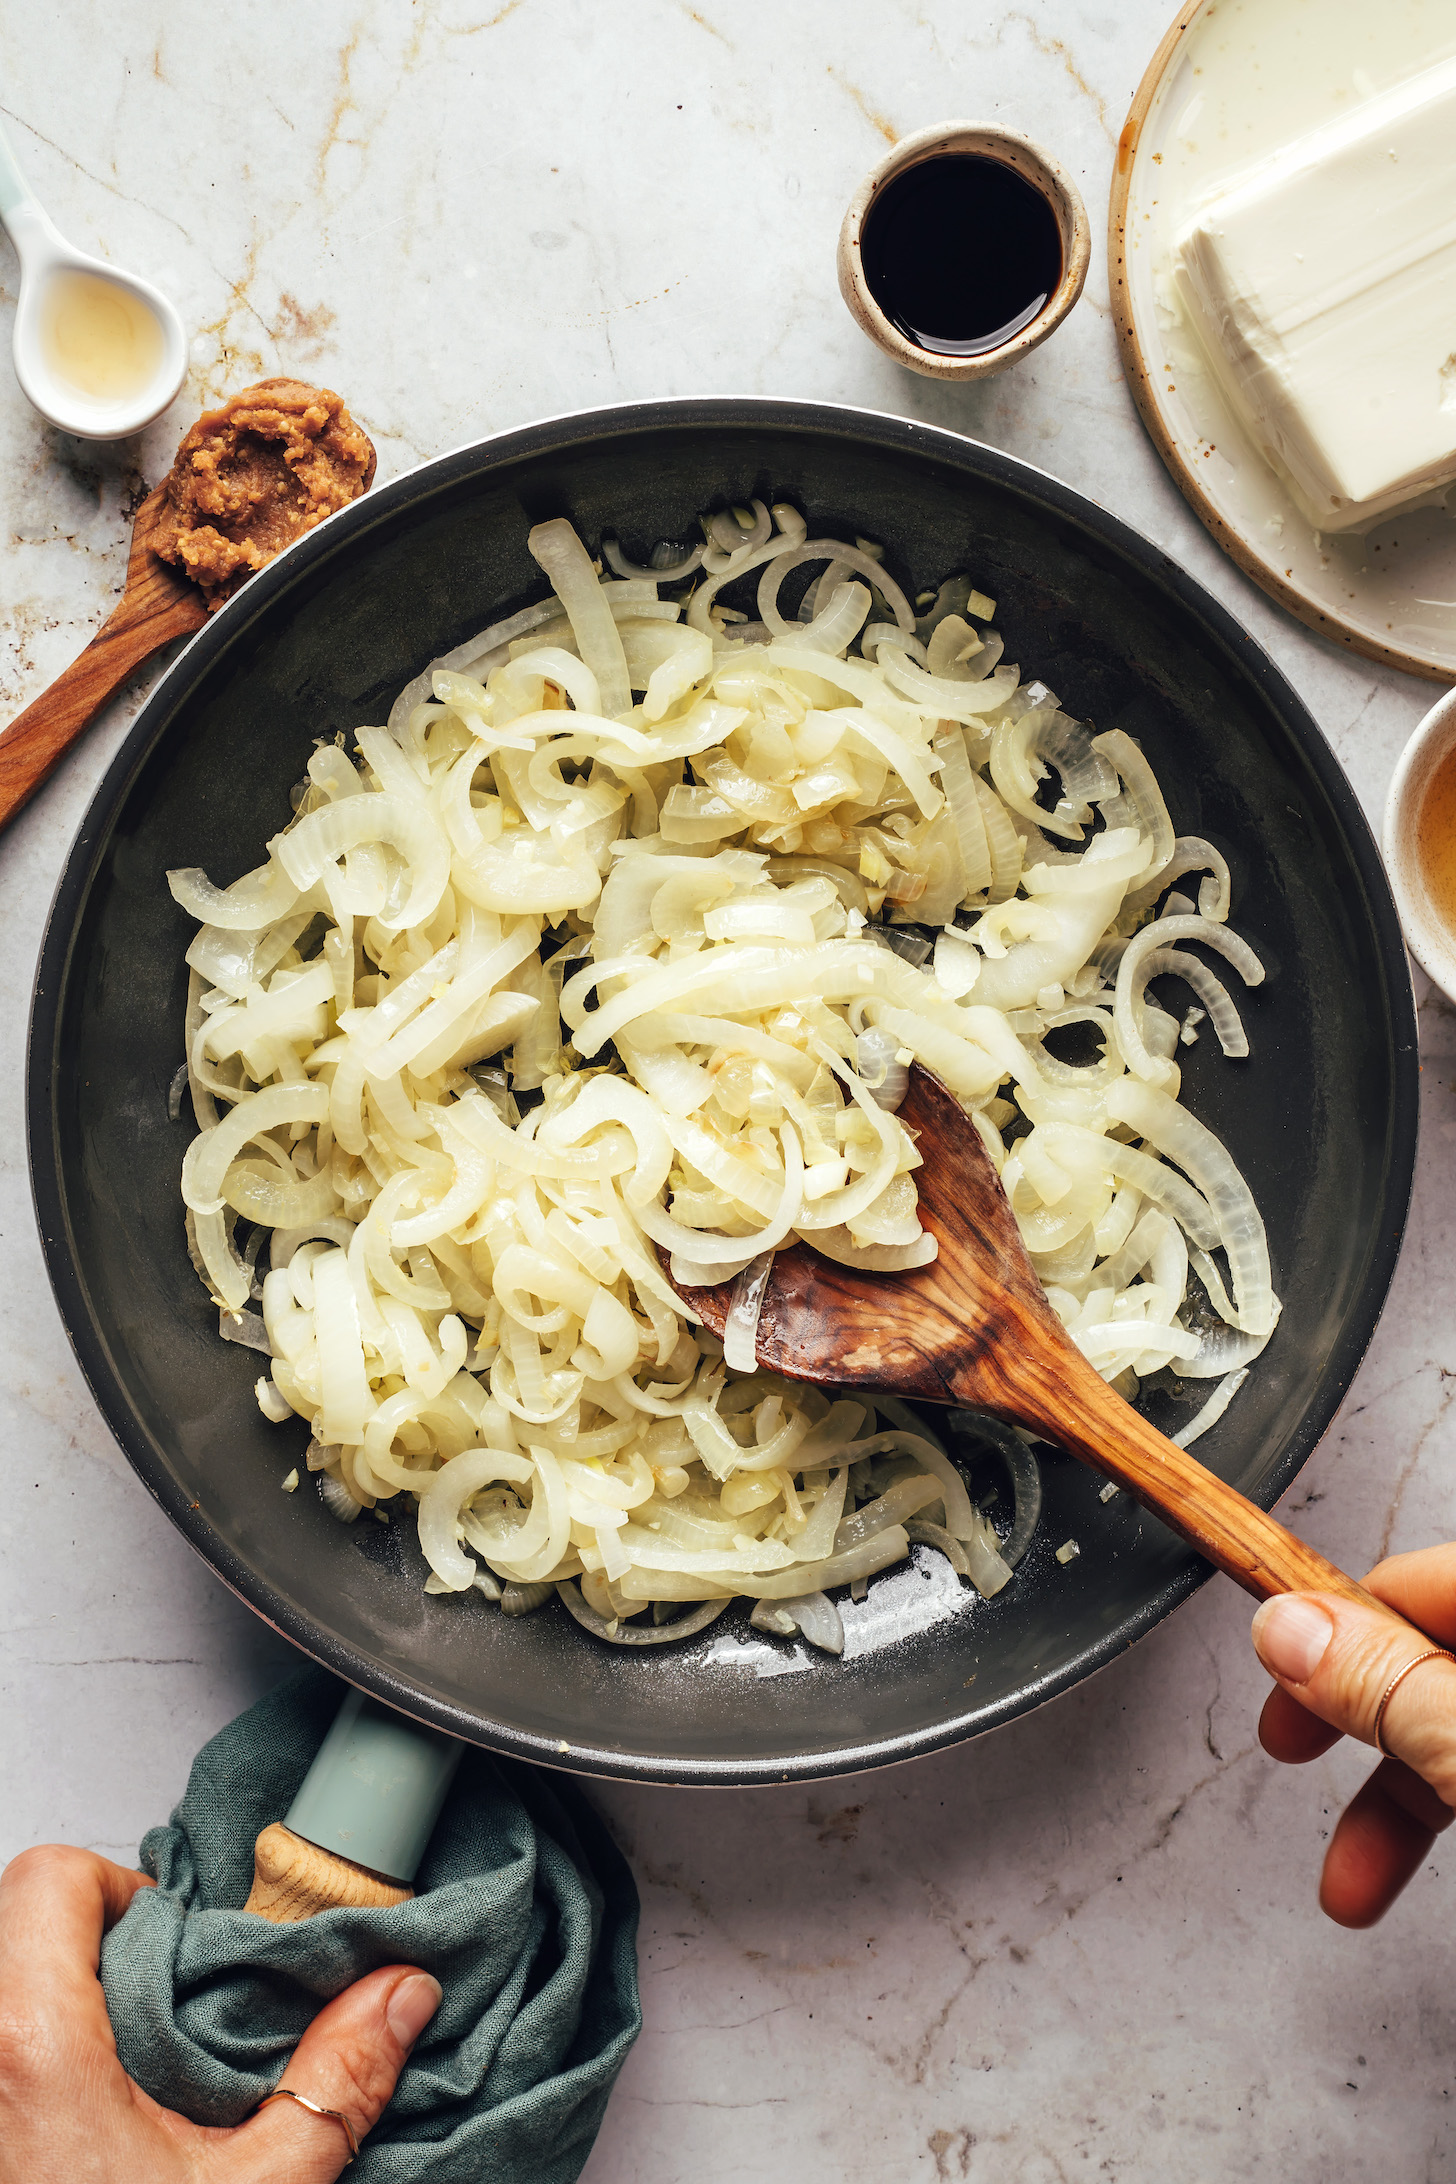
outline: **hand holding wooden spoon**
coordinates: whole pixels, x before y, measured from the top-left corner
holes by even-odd
[[[1326,1915],[1347,1928],[1374,1925],[1425,1861],[1437,1834],[1451,1825],[1456,1798],[1456,1669],[1447,1650],[1456,1645],[1456,1542],[1387,1558],[1366,1576],[1363,1588],[1384,1606],[1374,1610],[1326,1591],[1275,1597],[1254,1618],[1253,1638],[1260,1661],[1278,1681],[1263,1707],[1258,1737],[1268,1755],[1284,1763],[1303,1764],[1322,1756],[1344,1734],[1379,1746],[1381,1760],[1338,1820],[1324,1858],[1319,1900]]]
[[[1259,1735],[1272,1757],[1293,1763],[1316,1758],[1344,1733],[1376,1746],[1383,1758],[1338,1825],[1325,1862],[1320,1903],[1330,1917],[1350,1927],[1374,1924],[1421,1864],[1456,1801],[1456,1589],[1456,1544],[1382,1563],[1361,1586],[1161,1433],[1117,1395],[1081,1355],[1044,1295],[991,1162],[958,1101],[918,1064],[899,1113],[918,1138],[920,1214],[940,1246],[936,1261],[907,1273],[881,1277],[842,1267],[799,1245],[776,1256],[755,1337],[758,1362],[789,1377],[981,1408],[1042,1435],[1117,1483],[1264,1604],[1254,1621],[1255,1648],[1278,1685],[1265,1707]],[[731,1283],[682,1293],[721,1336],[734,1289]]]
[[[980,1408],[1029,1429],[1084,1461],[1128,1492],[1261,1602],[1290,1593],[1319,1593],[1374,1615],[1396,1666],[1432,1649],[1430,1639],[1162,1433],[1114,1392],[1082,1355],[1047,1300],[991,1162],[960,1104],[938,1079],[916,1064],[900,1116],[917,1137],[920,1216],[939,1244],[937,1260],[905,1273],[878,1276],[832,1263],[801,1244],[775,1257],[755,1337],[759,1364],[794,1378],[845,1388],[863,1386],[917,1399]],[[682,1290],[709,1327],[722,1334],[734,1285]],[[1374,1700],[1361,1730],[1374,1742]]]
[[[135,519],[125,587],[120,602],[82,653],[0,736],[0,830],[21,810],[129,674],[166,643],[199,630],[212,610],[293,539],[366,490],[375,475],[376,452],[335,393],[277,378],[245,390],[200,419],[184,438],[170,474],[145,500]]]

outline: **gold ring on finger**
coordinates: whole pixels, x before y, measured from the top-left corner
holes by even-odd
[[[338,2123],[345,2133],[349,2148],[348,2160],[345,2165],[351,2165],[359,2154],[359,2142],[349,2118],[342,2112],[322,2105],[291,2088],[280,2086],[265,2096],[257,2105],[255,2114],[268,2104],[281,2098],[287,2098],[312,2113]]]
[[[1385,1688],[1376,1710],[1373,1726],[1373,1743],[1383,1757],[1392,1757],[1382,1742],[1382,1723],[1388,1705],[1397,1688],[1412,1671],[1427,1661],[1438,1658],[1456,1662],[1456,1657],[1444,1649],[1434,1647],[1417,1655],[1396,1672]]]

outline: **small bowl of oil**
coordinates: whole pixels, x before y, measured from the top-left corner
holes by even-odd
[[[1456,1002],[1456,693],[1454,689],[1436,704],[1418,725],[1399,761],[1388,792],[1383,825],[1383,854],[1407,943],[1418,964],[1449,998]]]
[[[13,341],[13,360],[20,386],[35,408],[64,431],[87,439],[114,440],[139,431],[167,407],[180,389],[186,370],[185,337],[176,313],[165,297],[139,277],[61,246],[60,250],[35,252],[25,270]]]
[[[63,431],[93,440],[115,440],[140,431],[164,410],[178,394],[186,372],[186,336],[176,309],[149,281],[71,246],[38,203],[0,132],[0,216],[20,258],[20,290],[11,351],[18,382],[33,407]]]

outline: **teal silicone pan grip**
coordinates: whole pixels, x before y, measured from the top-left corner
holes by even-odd
[[[406,1886],[412,1884],[465,1746],[459,1740],[418,1724],[355,1691],[349,1692],[286,1816],[284,1826],[308,1842]]]

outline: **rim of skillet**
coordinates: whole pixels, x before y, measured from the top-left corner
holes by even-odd
[[[309,564],[329,557],[344,540],[480,470],[563,449],[563,439],[600,439],[661,423],[742,428],[756,417],[776,428],[863,438],[915,457],[930,451],[981,479],[1026,493],[1103,540],[1176,599],[1251,682],[1293,733],[1343,827],[1368,902],[1391,1007],[1393,1090],[1385,1213],[1351,1311],[1325,1361],[1323,1395],[1308,1411],[1255,1498],[1267,1510],[1283,1496],[1333,1421],[1378,1326],[1403,1241],[1414,1177],[1419,1097],[1415,999],[1401,927],[1375,836],[1354,789],[1316,720],[1281,669],[1227,607],[1165,550],[1088,496],[1029,462],[955,431],[867,408],[763,396],[657,397],[552,414],[521,426],[468,440],[374,488],[283,549],[198,631],[164,670],[104,774],[70,845],[47,917],[34,983],[26,1062],[26,1121],[32,1195],[48,1275],[69,1341],[100,1413],[140,1479],[193,1549],[233,1593],[308,1658],[407,1716],[503,1755],[569,1772],[679,1786],[753,1786],[825,1779],[911,1760],[1005,1726],[1086,1680],[1143,1638],[1215,1573],[1195,1561],[1140,1608],[1056,1670],[989,1708],[957,1714],[923,1729],[808,1754],[784,1753],[750,1760],[631,1755],[591,1742],[563,1746],[442,1701],[411,1676],[359,1655],[284,1596],[235,1552],[161,1462],[137,1420],[94,1321],[70,1242],[53,1122],[53,1055],[74,940],[118,815],[155,740],[165,730],[173,680],[194,675]]]

